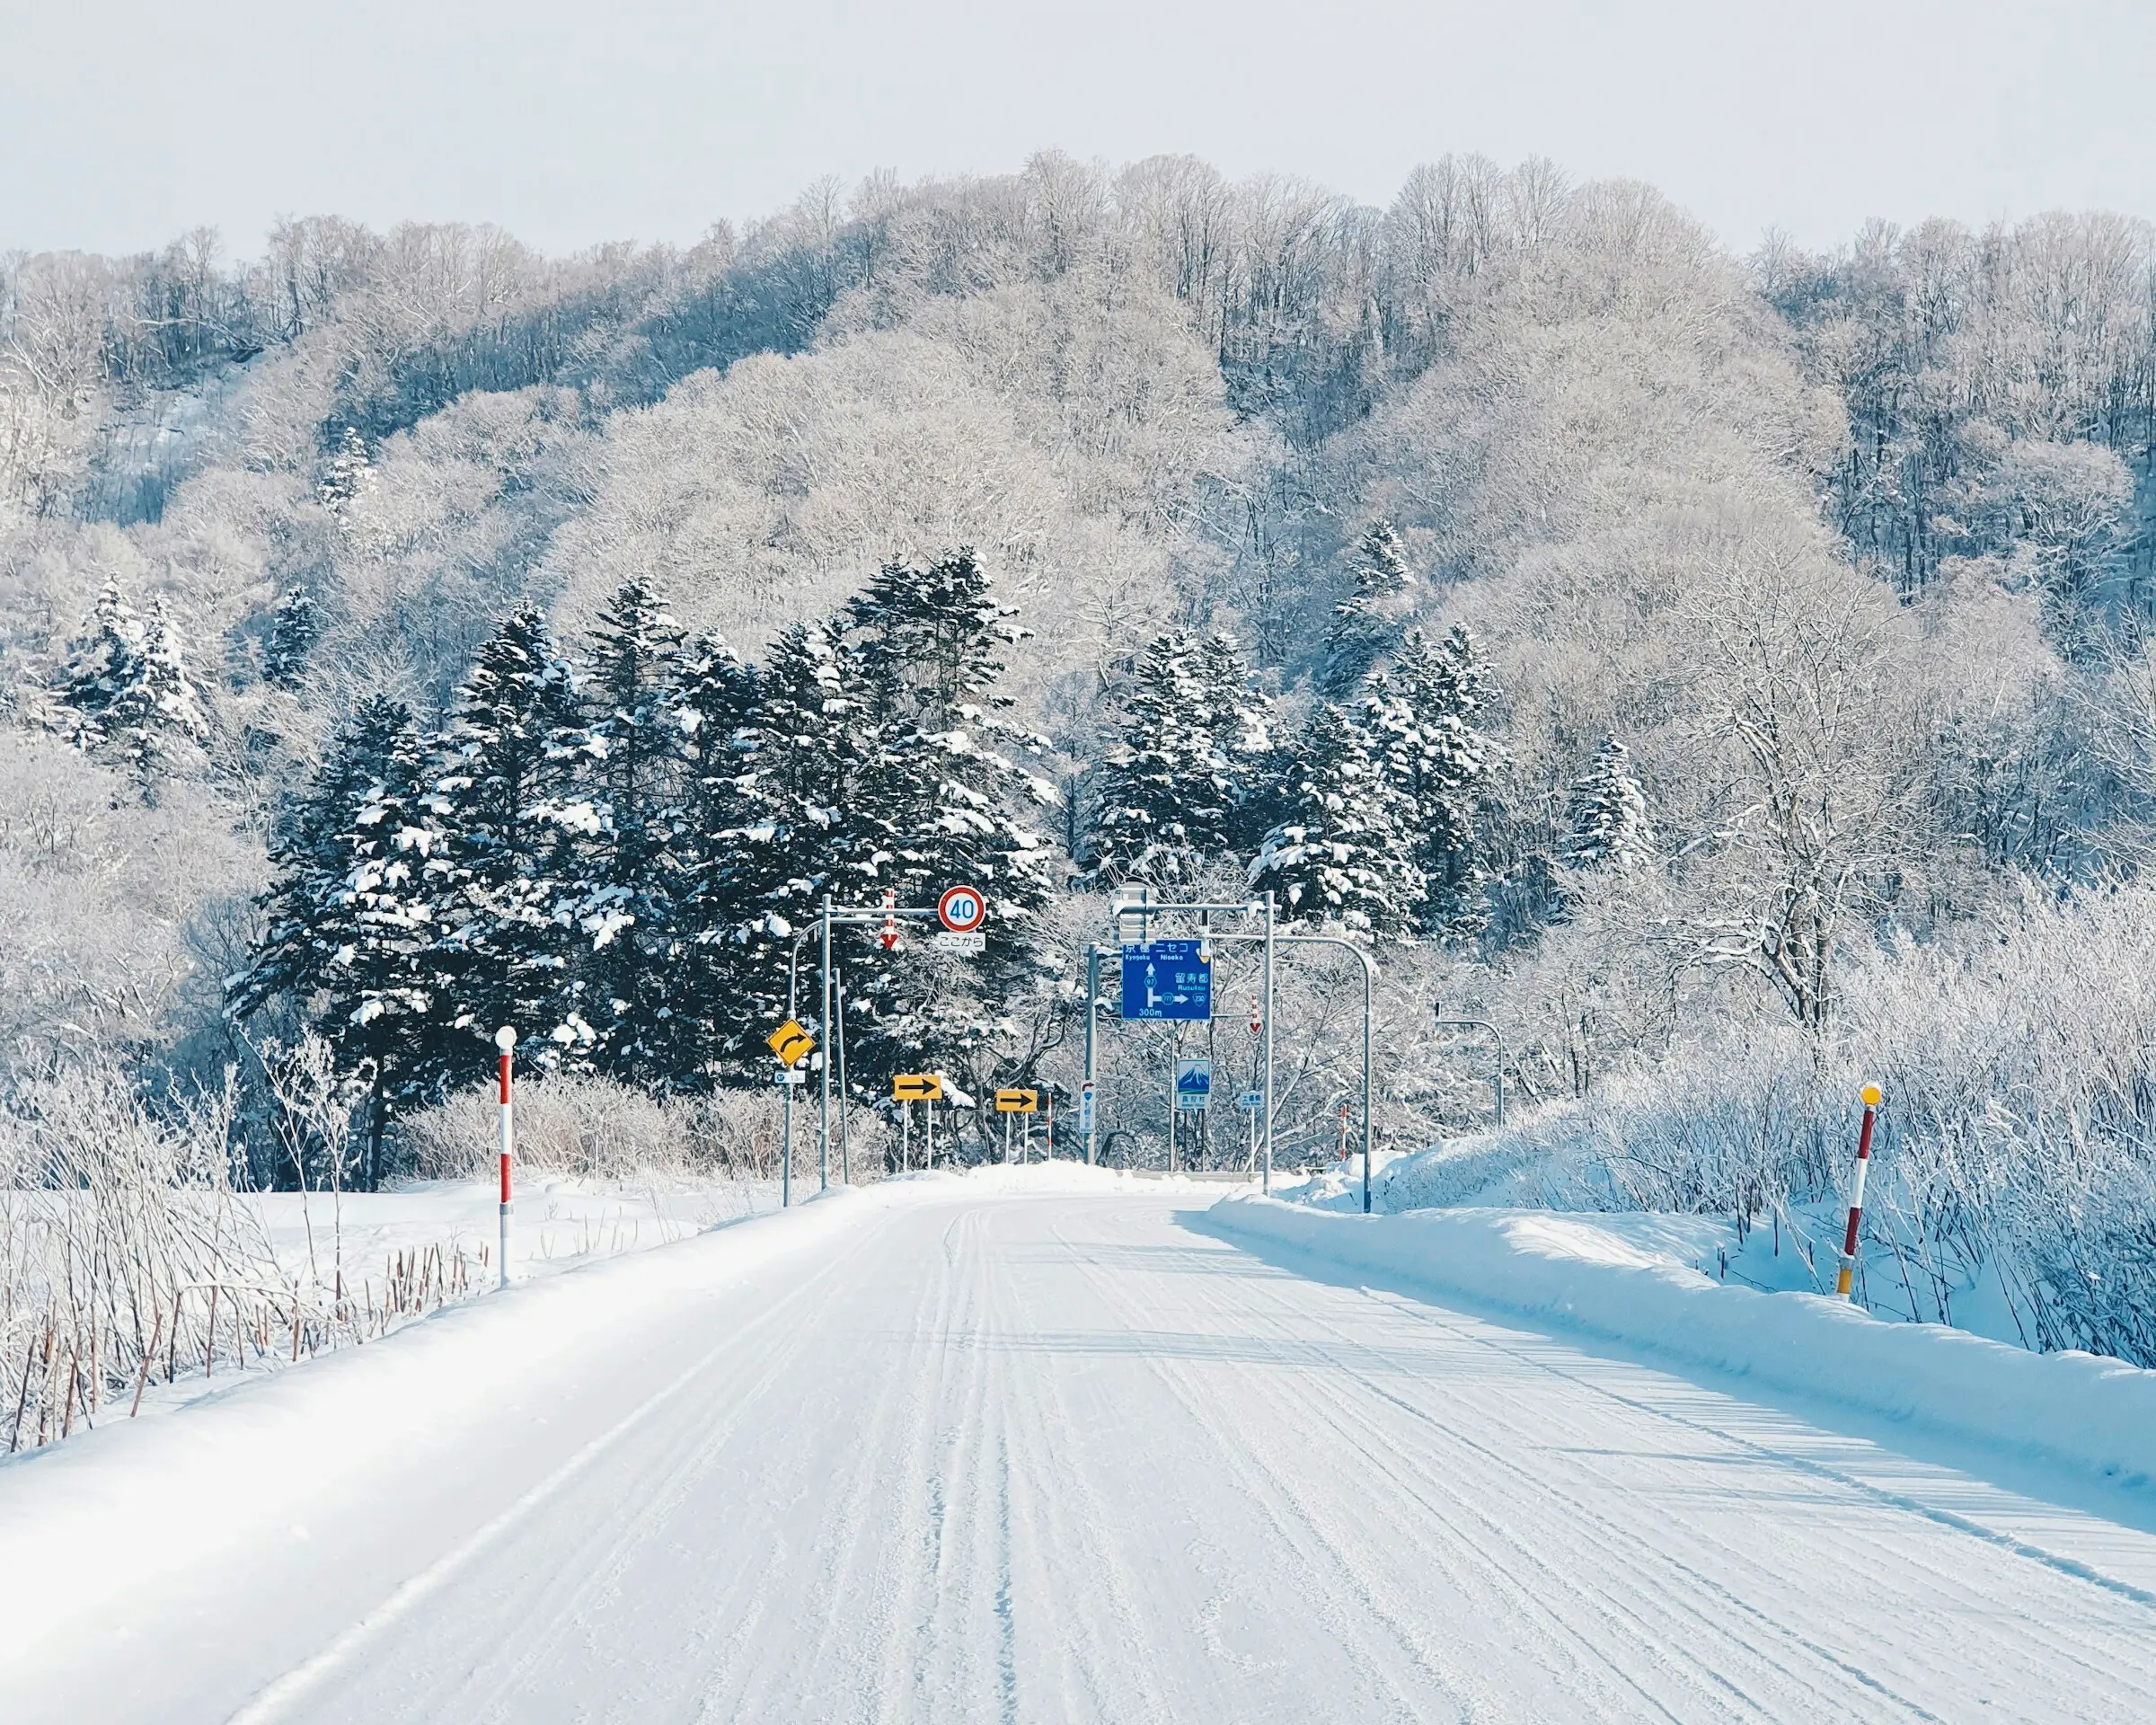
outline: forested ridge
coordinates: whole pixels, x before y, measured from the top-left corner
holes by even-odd
[[[1188,157],[1107,169],[1047,155],[1006,178],[814,189],[786,212],[680,249],[623,245],[546,259],[491,229],[288,221],[246,262],[202,233],[143,257],[9,256],[0,267],[0,1083],[22,1167],[63,1092],[118,1078],[151,1131],[234,1070],[234,1139],[255,1179],[287,1179],[322,1141],[280,1128],[275,1068],[317,1038],[349,1085],[361,1179],[396,1168],[402,1124],[473,1082],[504,1020],[560,1073],[681,1099],[764,1084],[795,941],[826,893],[862,905],[977,879],[993,902],[981,958],[845,942],[849,1058],[864,1110],[916,1061],[975,1085],[1074,1086],[1082,950],[1118,886],[1274,893],[1286,916],[1369,941],[1381,964],[1380,1138],[1416,1146],[1480,1124],[1484,1081],[1434,1016],[1495,1022],[1523,1114],[1478,1166],[1524,1169],[1550,1202],[1776,1214],[1833,1190],[1858,1082],[1885,1083],[1882,1215],[1902,1218],[1942,1316],[1960,1269],[1994,1263],[2029,1340],[2156,1359],[2156,898],[2143,874],[2156,804],[2156,234],[2129,216],[2057,213],[1997,228],[1868,226],[1830,255],[1772,238],[1740,259],[1649,188],[1452,157],[1416,172],[1383,210],[1282,178],[1233,183]],[[1321,1145],[1355,1084],[1356,973],[1309,963],[1282,995],[1284,1143]],[[1158,1132],[1156,1090],[1134,1086],[1113,1124]]]

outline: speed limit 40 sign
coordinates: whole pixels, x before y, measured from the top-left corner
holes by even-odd
[[[941,895],[938,906],[938,916],[944,929],[955,933],[970,933],[979,929],[985,919],[986,907],[984,895],[976,889],[968,886],[952,886]]]

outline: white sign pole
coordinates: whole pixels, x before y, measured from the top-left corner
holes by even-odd
[[[509,1280],[512,1233],[512,1167],[515,1142],[512,1096],[512,1060],[517,1034],[512,1026],[499,1029],[494,1039],[499,1051],[499,1287],[507,1288]]]

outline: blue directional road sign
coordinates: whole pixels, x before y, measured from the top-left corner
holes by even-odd
[[[1157,941],[1122,947],[1122,1017],[1127,1020],[1178,1021],[1207,1021],[1212,1015],[1212,971],[1208,956],[1201,956],[1202,942],[1194,939]]]

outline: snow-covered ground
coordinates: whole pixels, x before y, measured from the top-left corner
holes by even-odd
[[[1757,1383],[1579,1339],[1576,1324],[1495,1320],[1397,1276],[1253,1230],[1252,1215],[1363,1235],[1405,1228],[1219,1196],[1217,1188],[1050,1167],[895,1181],[453,1307],[374,1345],[237,1387],[173,1419],[118,1426],[0,1467],[0,1688],[8,1721],[1065,1720],[2104,1719],[2143,1717],[2156,1670],[2156,1536],[2149,1496],[2069,1466],[1799,1397],[1762,1398]],[[1568,1276],[1595,1251],[1541,1255]]]
[[[1532,1157],[1479,1137],[1416,1153],[1382,1153],[1372,1159],[1373,1213],[1395,1215],[1438,1208],[1530,1208],[1567,1216],[1721,1282],[1764,1292],[1825,1293],[1833,1287],[1847,1211],[1839,1199],[1763,1215],[1744,1229],[1728,1215],[1546,1211]],[[1984,1258],[1935,1281],[1913,1263],[1914,1254],[1895,1251],[1891,1225],[1874,1210],[1869,1215],[1855,1291],[1857,1303],[1881,1318],[1920,1323],[1948,1322],[1975,1335],[2026,1348],[2029,1340],[2004,1295],[1994,1263]],[[1274,1196],[1311,1208],[1346,1214],[1362,1211],[1363,1167],[1359,1157],[1275,1183]]]
[[[1771,1295],[1720,1281],[1696,1265],[1706,1223],[1695,1217],[1464,1208],[1385,1216],[1330,1214],[1303,1206],[1252,1198],[1220,1204],[1207,1220],[1233,1238],[1287,1247],[1373,1277],[1648,1349],[1661,1357],[1757,1381],[1762,1385],[2031,1454],[2146,1492],[2156,1479],[2156,1373],[2082,1353],[2037,1354],[1942,1325],[1891,1322],[1820,1294]]]
[[[408,1293],[420,1291],[415,1310],[442,1304],[444,1277],[461,1264],[463,1276],[447,1298],[467,1297],[494,1287],[499,1218],[497,1188],[491,1180],[408,1181],[379,1193],[282,1192],[247,1194],[235,1199],[260,1225],[287,1280],[328,1288],[341,1281],[362,1309],[379,1310],[399,1259]],[[733,1180],[689,1181],[659,1172],[622,1181],[535,1174],[522,1176],[516,1190],[515,1274],[520,1281],[546,1277],[605,1258],[649,1250],[779,1208],[777,1182]],[[208,1376],[198,1369],[146,1387],[138,1412],[146,1419],[224,1391],[234,1375],[233,1361],[221,1352]],[[287,1369],[288,1360],[280,1342],[265,1354],[249,1355],[242,1378]]]
[[[526,1174],[516,1189],[517,1261],[521,1276],[548,1275],[591,1260],[674,1243],[709,1226],[779,1208],[777,1182],[737,1181],[691,1181],[658,1174],[622,1181]],[[472,1258],[495,1248],[499,1198],[492,1180],[407,1182],[378,1194],[269,1193],[249,1199],[263,1215],[280,1261],[294,1270],[328,1266],[340,1232],[348,1279],[380,1274],[391,1253],[437,1247]]]

